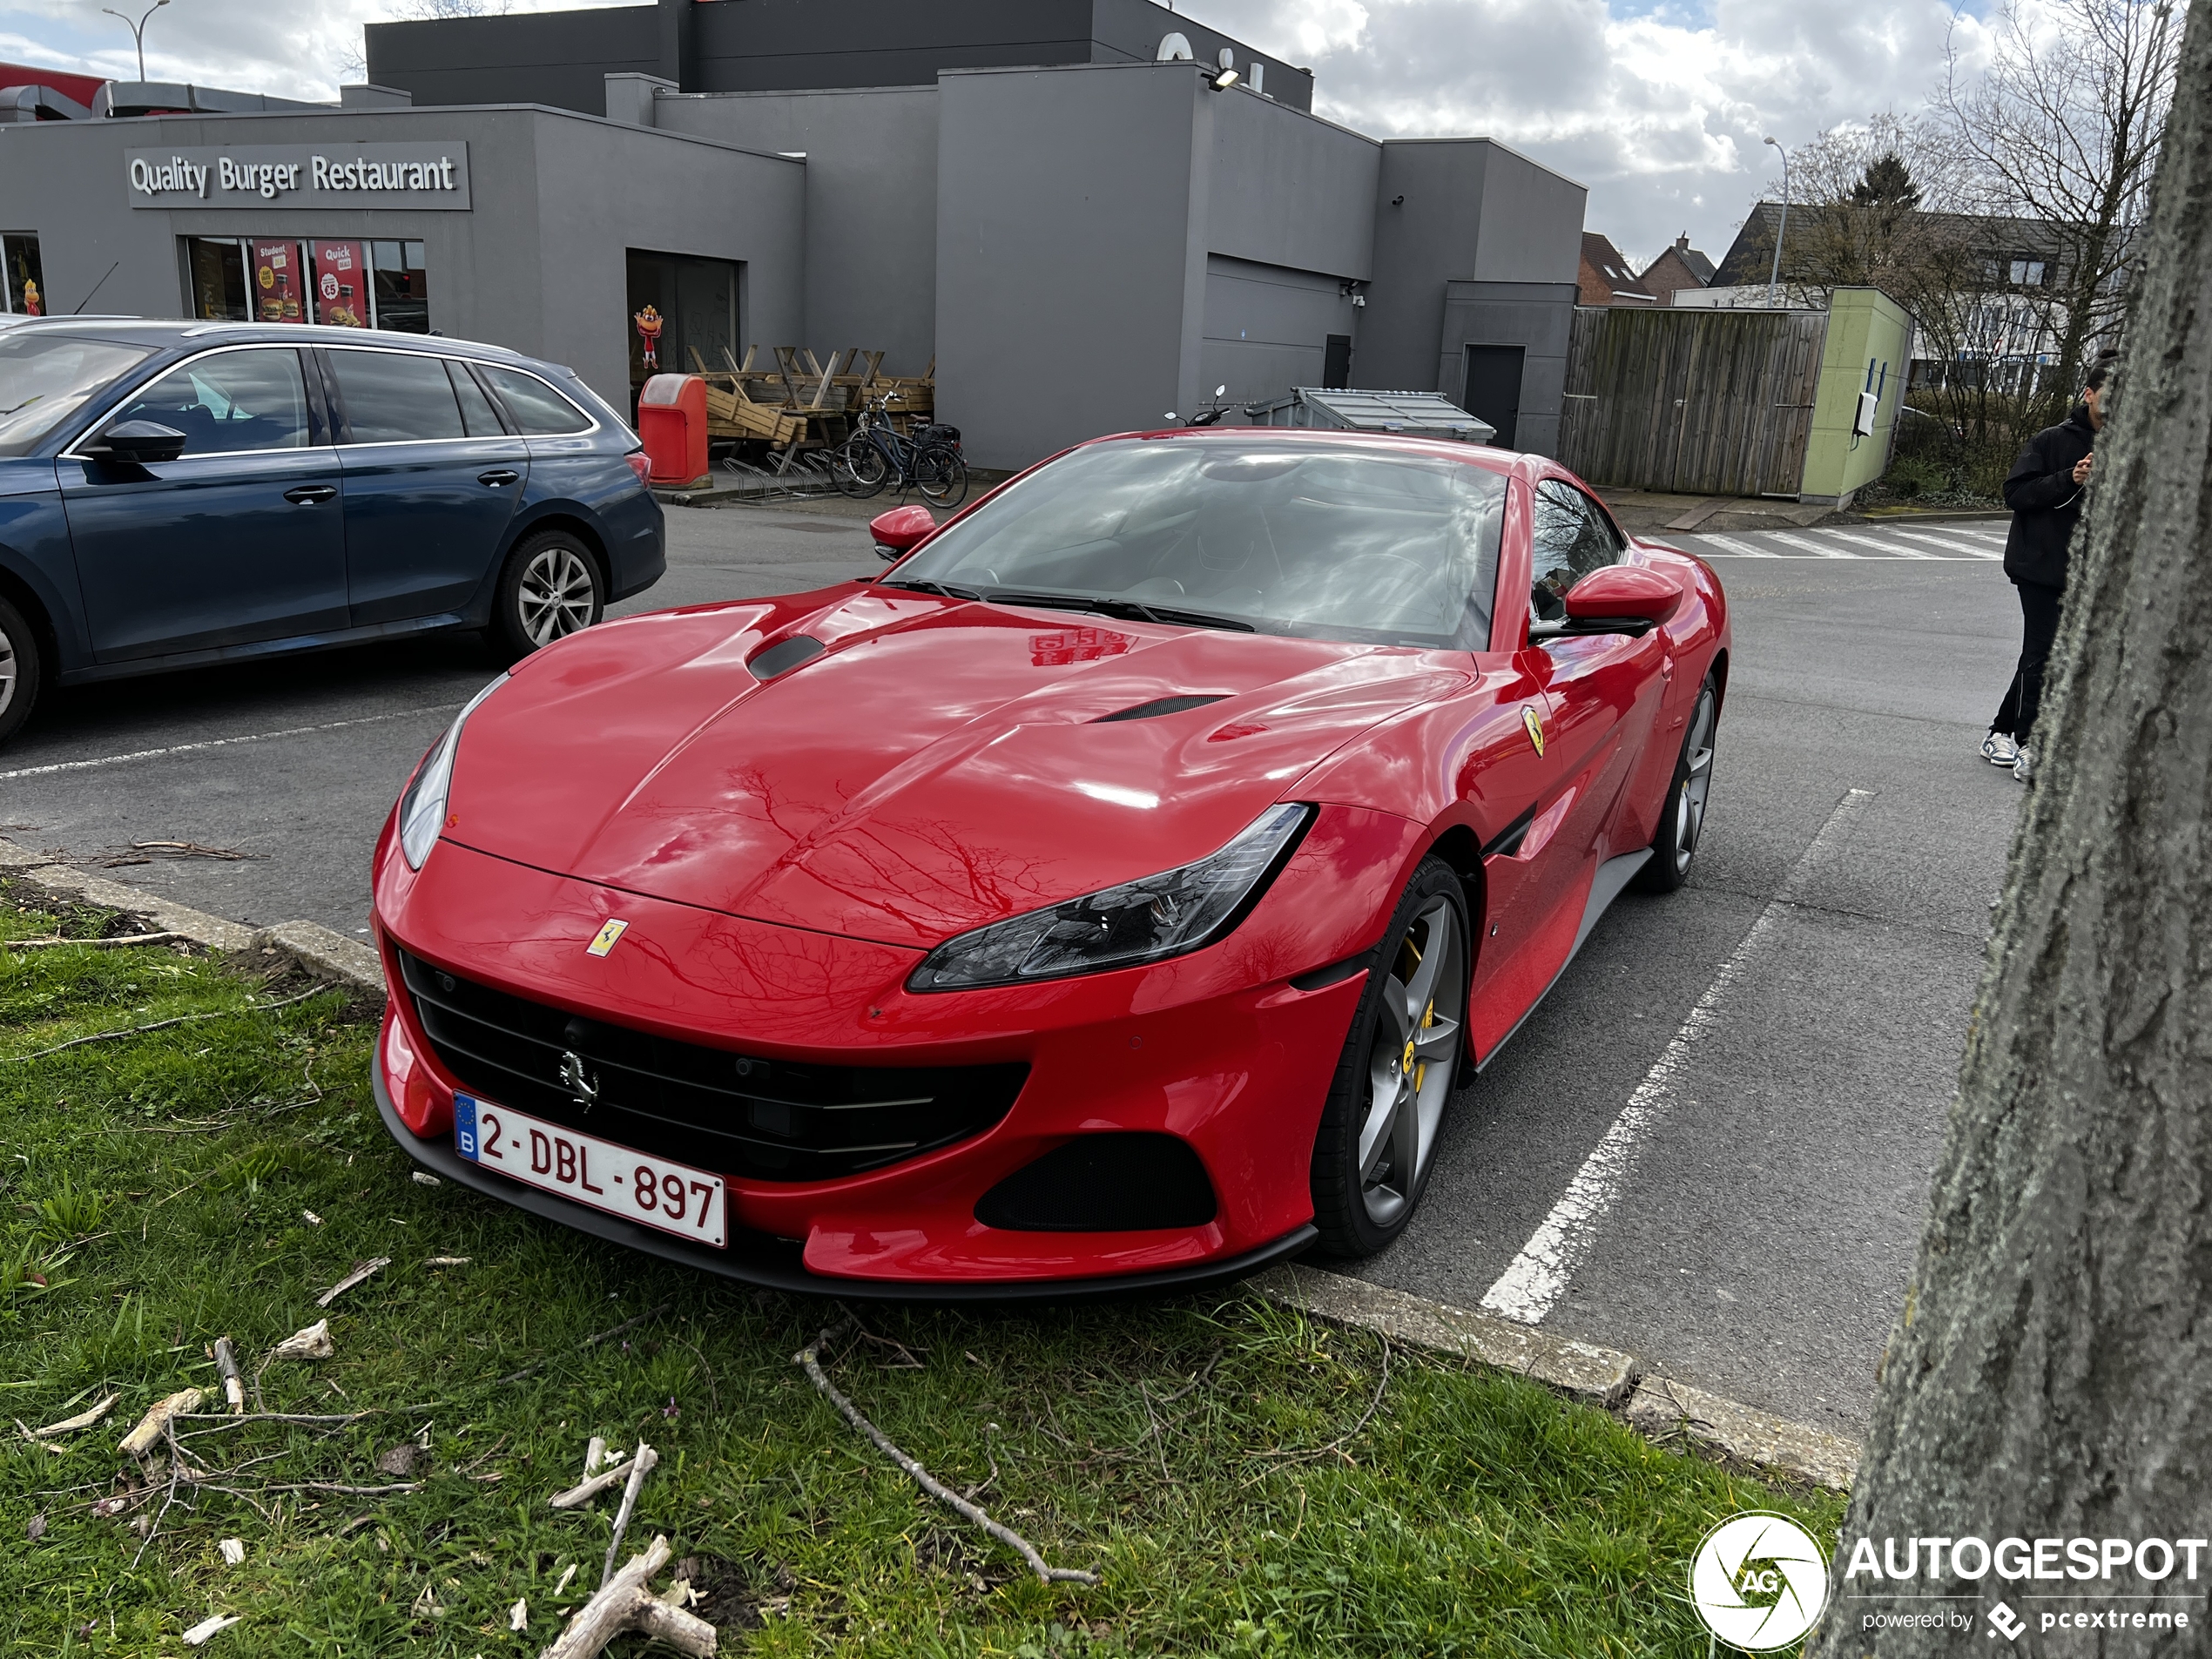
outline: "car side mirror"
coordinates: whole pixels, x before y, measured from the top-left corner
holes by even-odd
[[[1616,633],[1640,636],[1670,618],[1681,605],[1684,593],[1676,583],[1651,570],[1634,565],[1614,565],[1595,570],[1577,582],[1564,597],[1564,619],[1530,626],[1533,639]]]
[[[84,453],[122,462],[140,465],[175,461],[181,456],[189,440],[184,433],[150,421],[135,420],[120,422],[106,430]]]
[[[901,557],[936,529],[936,523],[928,509],[919,505],[909,505],[887,510],[871,522],[870,529],[880,556],[889,562]]]

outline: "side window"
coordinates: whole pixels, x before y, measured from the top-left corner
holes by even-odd
[[[465,435],[460,407],[441,358],[411,353],[333,349],[327,355],[335,373],[353,442],[364,443],[455,439]]]
[[[535,376],[503,368],[488,367],[484,371],[525,435],[549,436],[572,435],[588,430],[591,421],[576,406]]]
[[[1535,489],[1532,531],[1532,614],[1541,620],[1556,620],[1564,616],[1563,597],[1584,575],[1617,562],[1622,547],[1603,512],[1581,491],[1556,479],[1542,481]]]
[[[306,388],[298,354],[292,349],[259,348],[215,354],[176,368],[138,394],[117,415],[116,421],[151,421],[185,434],[185,455],[299,448],[311,443]]]
[[[489,401],[466,366],[457,361],[447,360],[446,368],[459,401],[467,434],[472,437],[493,437],[503,435],[505,431]]]

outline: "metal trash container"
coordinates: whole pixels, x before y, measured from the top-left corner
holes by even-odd
[[[638,411],[638,432],[650,461],[650,481],[652,484],[693,488],[711,483],[705,381],[694,374],[660,374],[647,378],[641,391]]]

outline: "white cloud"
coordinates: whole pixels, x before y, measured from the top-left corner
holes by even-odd
[[[1378,136],[1493,135],[1589,185],[1588,227],[1606,232],[1641,264],[1683,230],[1718,259],[1753,199],[1778,189],[1779,165],[1760,140],[1769,132],[1792,146],[1835,123],[1919,107],[1941,69],[1952,0],[1689,0],[1688,3],[1593,0],[1177,0],[1181,10],[1316,72],[1319,112]],[[172,0],[147,25],[149,76],[302,98],[333,98],[345,54],[359,51],[362,24],[401,10],[400,0],[322,0],[312,8],[271,0]],[[0,56],[128,77],[136,73],[129,33],[93,0],[0,0]],[[514,0],[509,10],[543,10],[605,0]],[[1982,25],[1960,14],[1961,41],[1979,52]]]

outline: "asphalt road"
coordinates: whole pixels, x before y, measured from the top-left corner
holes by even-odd
[[[1425,1205],[1398,1246],[1358,1270],[1375,1280],[1471,1307],[1518,1284],[1533,1240],[1549,1271],[1544,1326],[1629,1350],[1679,1379],[1850,1435],[1864,1427],[1878,1360],[1911,1262],[2021,788],[1974,752],[2017,649],[2019,617],[1987,526],[1679,538],[1716,559],[1736,608],[1737,651],[1704,845],[1690,886],[1669,897],[1624,896],[1531,1021],[1454,1107]],[[0,833],[214,913],[261,925],[304,916],[350,934],[366,932],[368,858],[379,825],[415,758],[496,665],[480,644],[450,639],[133,681],[56,696],[0,760]],[[671,509],[671,575],[624,610],[806,588],[873,567],[862,518],[846,511]],[[148,840],[191,841],[247,855],[112,865]]]

